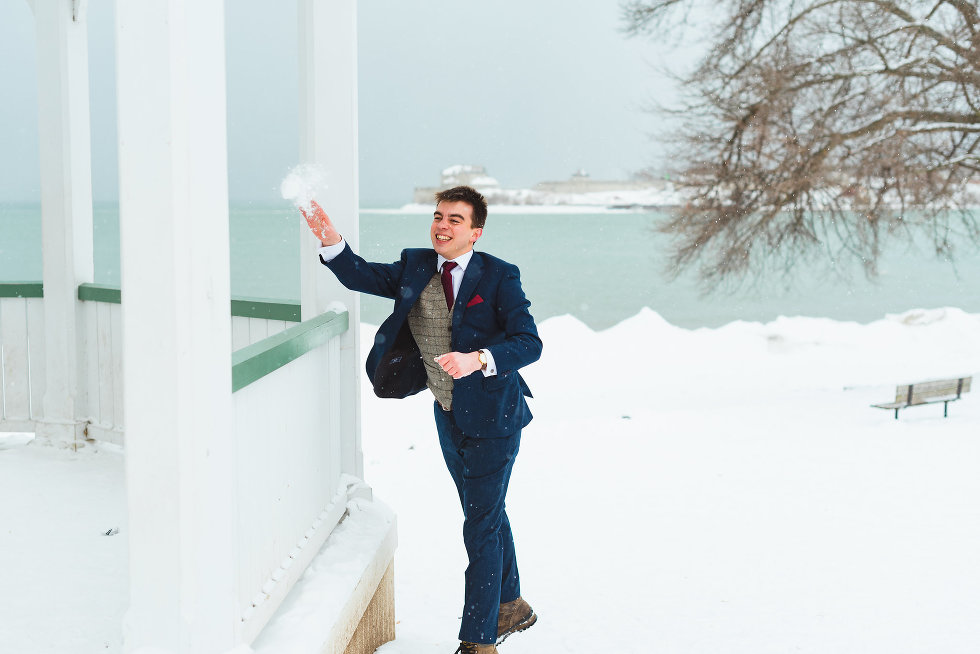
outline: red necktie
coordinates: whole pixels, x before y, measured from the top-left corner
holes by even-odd
[[[451,273],[452,269],[458,265],[454,262],[450,261],[446,261],[442,266],[441,280],[445,295],[448,310],[452,310],[454,298],[453,283]]]

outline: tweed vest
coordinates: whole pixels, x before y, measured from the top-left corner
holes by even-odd
[[[445,296],[440,274],[436,273],[423,290],[408,314],[409,328],[421,353],[427,376],[427,385],[444,409],[451,410],[454,379],[434,361],[435,357],[451,351],[451,339],[452,311],[447,309]]]

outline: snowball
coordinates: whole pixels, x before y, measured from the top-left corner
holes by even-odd
[[[327,188],[326,180],[327,176],[326,172],[320,165],[305,163],[293,168],[282,181],[280,189],[283,198],[290,201],[297,207],[305,210],[309,210],[314,199]]]

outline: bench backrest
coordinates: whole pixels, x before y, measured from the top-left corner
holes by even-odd
[[[970,390],[972,377],[954,379],[930,381],[907,385],[899,385],[896,390],[896,403],[905,403],[912,405],[926,403],[936,398],[949,397],[958,397],[963,393]]]

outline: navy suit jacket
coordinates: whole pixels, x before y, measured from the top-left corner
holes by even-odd
[[[452,412],[456,423],[465,435],[473,437],[499,437],[511,434],[527,425],[532,417],[524,396],[532,396],[518,370],[540,358],[542,344],[521,285],[518,266],[475,250],[463,276],[454,304],[452,320],[452,350],[464,353],[485,349],[490,351],[497,369],[497,375],[486,377],[479,371],[454,381]],[[432,249],[404,249],[398,262],[387,264],[368,262],[354,253],[348,245],[341,254],[325,264],[347,288],[395,300],[393,312],[380,326],[366,363],[366,369],[377,394],[386,397],[404,397],[426,389],[425,374],[417,347],[408,330],[407,317],[422,291],[437,271],[437,253]],[[402,377],[391,384],[391,372]]]

